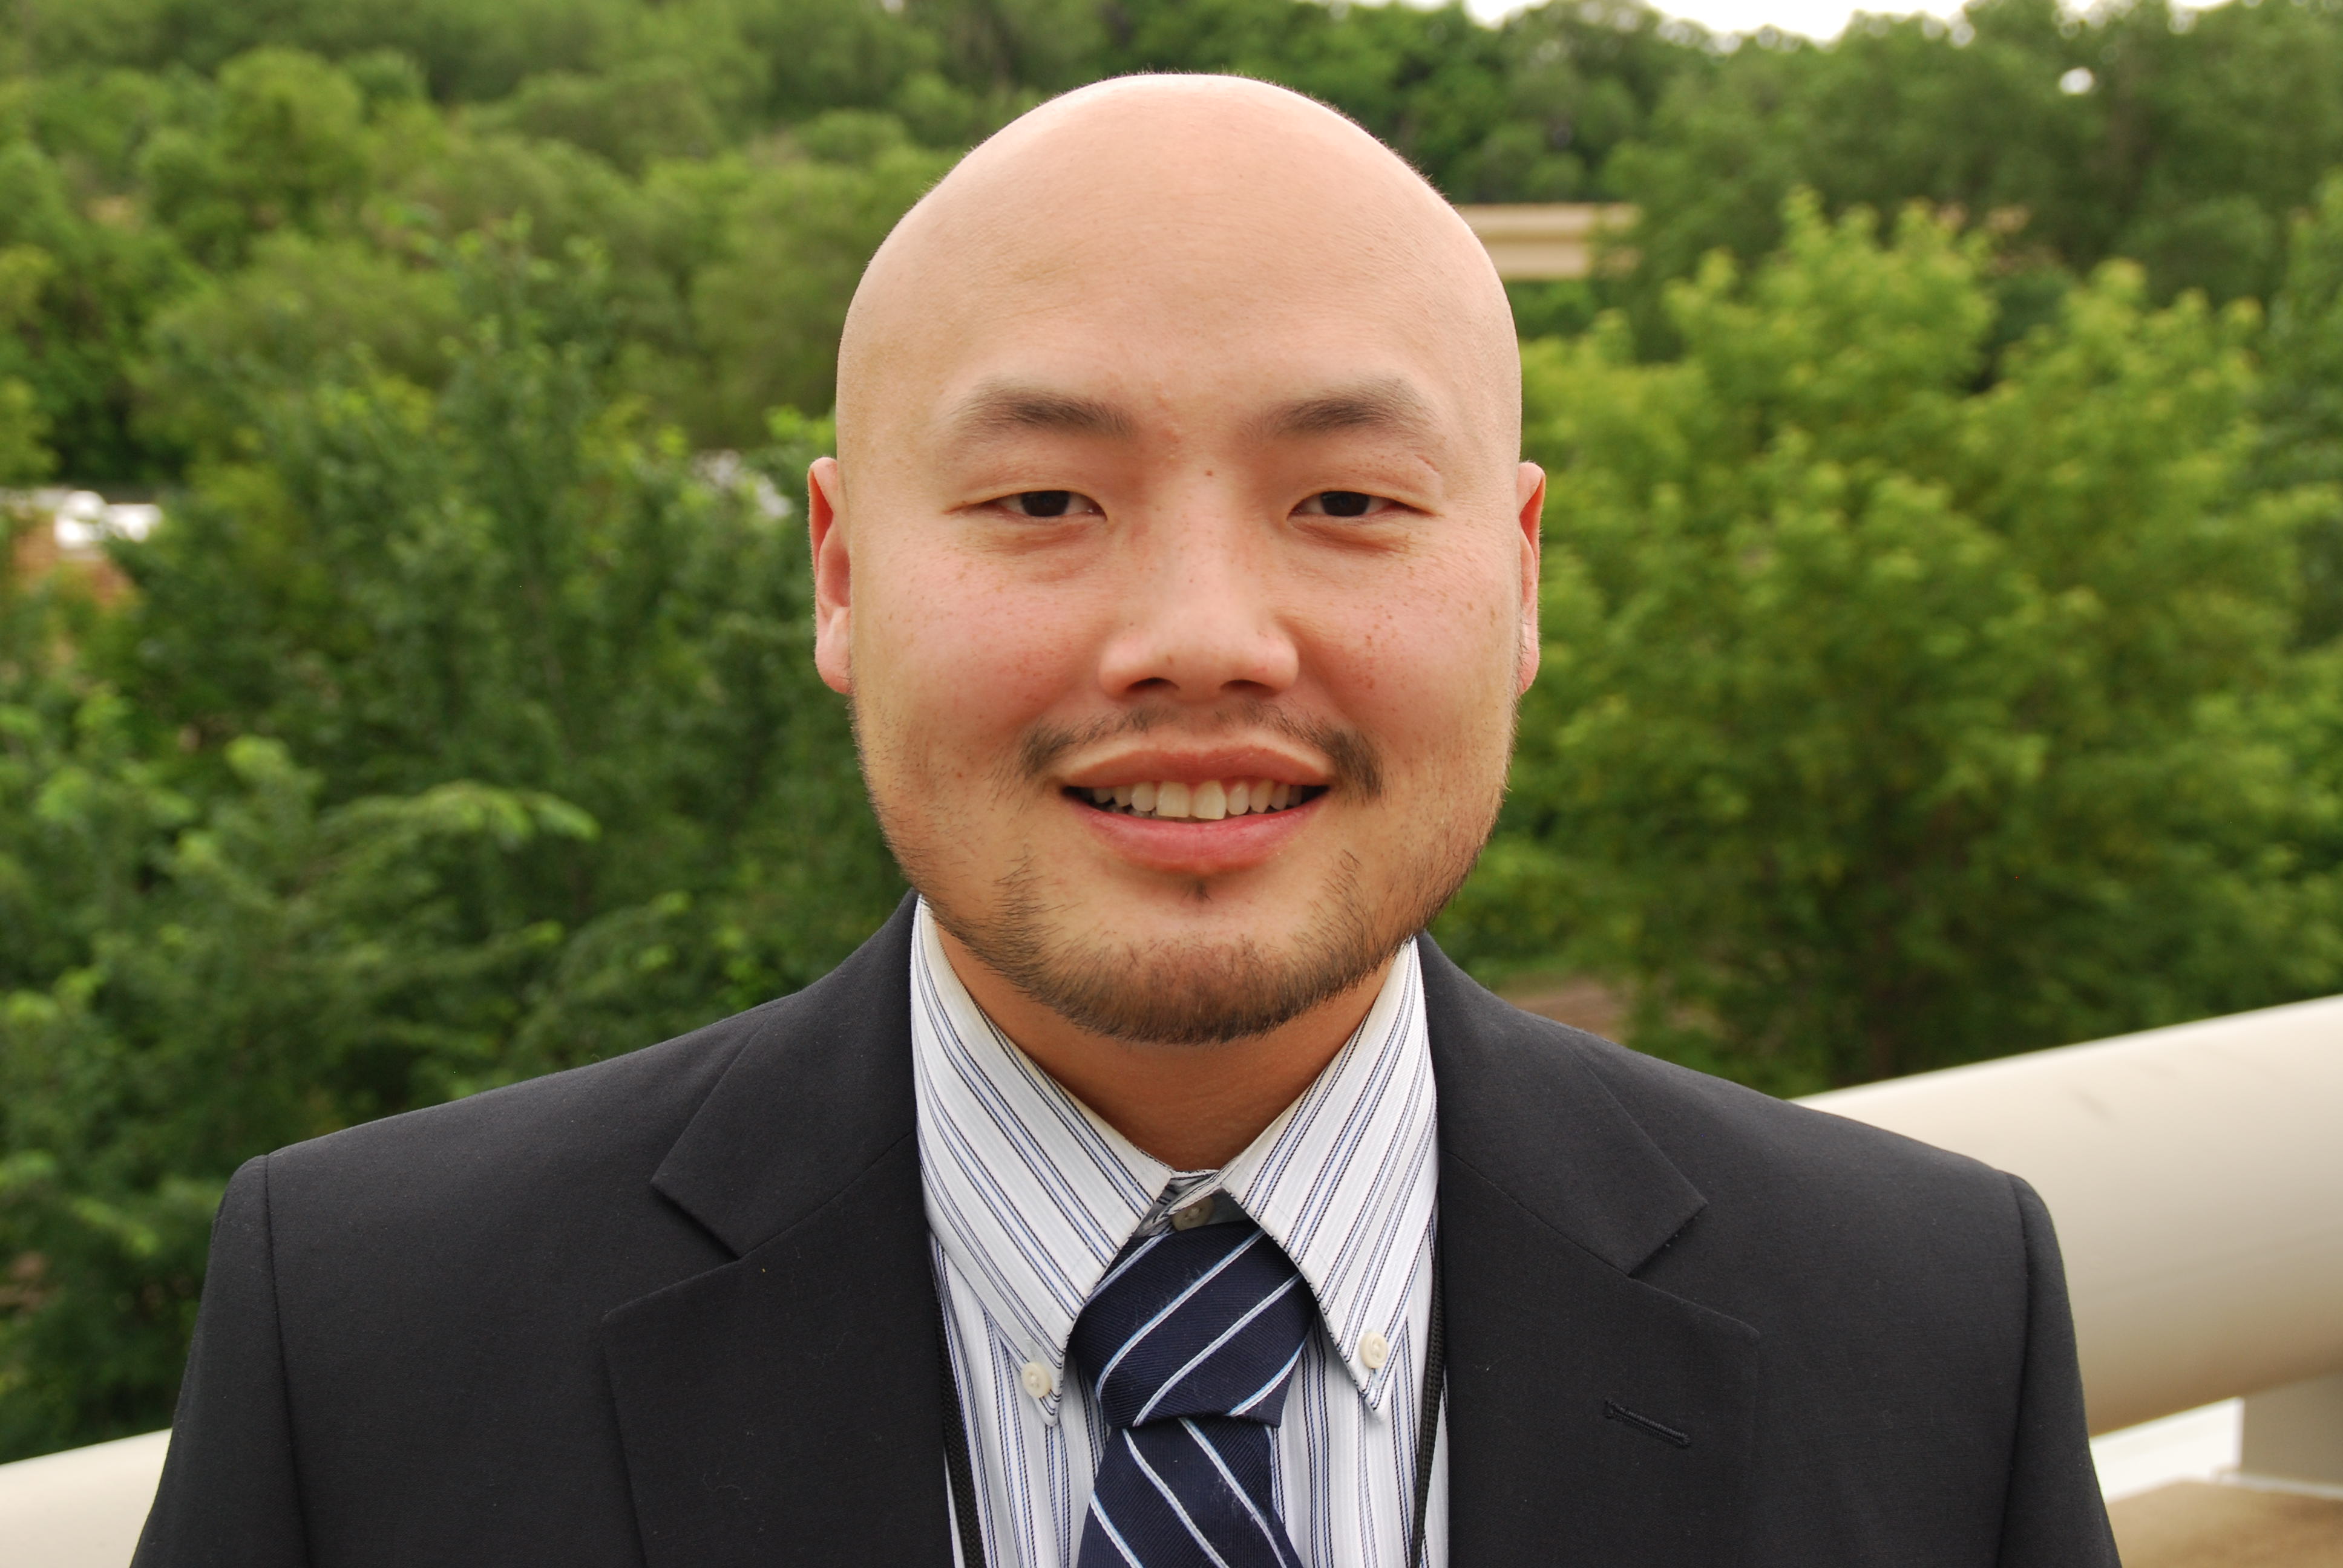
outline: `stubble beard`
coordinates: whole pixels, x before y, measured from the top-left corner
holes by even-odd
[[[945,930],[1025,996],[1087,1031],[1131,1043],[1179,1046],[1221,1045],[1263,1035],[1361,985],[1429,923],[1463,886],[1492,829],[1503,795],[1502,768],[1477,811],[1446,789],[1433,793],[1451,806],[1403,841],[1411,863],[1393,868],[1380,893],[1371,891],[1358,853],[1345,849],[1287,942],[1270,943],[1250,937],[1114,942],[1086,931],[1084,912],[1054,898],[1035,853],[1030,849],[973,900],[959,898],[929,844],[950,841],[941,823],[913,829],[871,792],[880,826],[906,876]],[[1363,739],[1348,732],[1315,738],[1322,751],[1363,764],[1337,779],[1330,794],[1381,795],[1381,768]],[[1025,789],[1065,745],[1045,737],[1028,741],[1015,772]],[[1212,890],[1198,882],[1189,896],[1209,902]]]

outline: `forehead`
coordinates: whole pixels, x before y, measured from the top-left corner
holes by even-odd
[[[1456,329],[1434,290],[1341,249],[1210,243],[1212,237],[1149,225],[1065,244],[938,288],[921,330],[890,357],[885,393],[874,407],[897,432],[940,454],[1052,435],[1131,440],[1176,430],[1258,445],[1338,436],[1370,436],[1419,446],[1446,444],[1473,427],[1493,367],[1474,362],[1473,334]]]
[[[1091,107],[1055,117],[1047,108],[974,154],[891,235],[867,275],[849,321],[839,376],[841,456],[850,465],[947,440],[1017,438],[1038,431],[1109,436],[1211,427],[1228,436],[1441,429],[1512,450],[1519,411],[1510,315],[1494,274],[1468,229],[1429,187],[1359,130],[1322,111],[1218,97],[1210,115]]]

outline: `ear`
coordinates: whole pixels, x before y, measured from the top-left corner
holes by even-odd
[[[1526,691],[1538,672],[1541,654],[1539,622],[1541,577],[1542,515],[1546,488],[1545,475],[1538,465],[1522,461],[1517,469],[1517,519],[1521,536],[1522,609],[1517,694]]]
[[[844,500],[841,471],[835,457],[825,456],[816,460],[808,473],[809,533],[815,603],[817,670],[826,684],[842,695],[851,695],[850,567],[848,530],[843,525]]]

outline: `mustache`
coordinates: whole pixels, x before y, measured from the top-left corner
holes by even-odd
[[[1202,717],[1167,705],[1141,706],[1077,726],[1038,724],[1027,731],[1017,751],[1016,769],[1023,782],[1045,779],[1060,759],[1076,749],[1145,735],[1168,728],[1202,726],[1203,733],[1222,734],[1233,730],[1267,731],[1312,749],[1327,760],[1336,781],[1369,801],[1380,798],[1385,786],[1380,749],[1363,732],[1346,726],[1296,716],[1265,701],[1246,700],[1217,707]]]

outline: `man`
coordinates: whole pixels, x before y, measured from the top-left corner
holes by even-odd
[[[820,668],[853,703],[872,802],[919,898],[830,977],[802,993],[632,1056],[285,1150],[239,1171],[223,1208],[173,1452],[138,1561],[150,1565],[989,1563],[1031,1568],[1561,1564],[2110,1564],[2050,1224],[2024,1184],[1967,1161],[1670,1067],[1514,1010],[1474,987],[1418,934],[1466,874],[1498,808],[1516,698],[1534,674],[1540,472],[1518,457],[1517,369],[1504,295],[1467,229],[1423,183],[1348,121],[1286,92],[1224,78],[1109,83],[1045,105],[975,152],[897,228],[862,281],[840,349],[839,452],[810,477]]]

